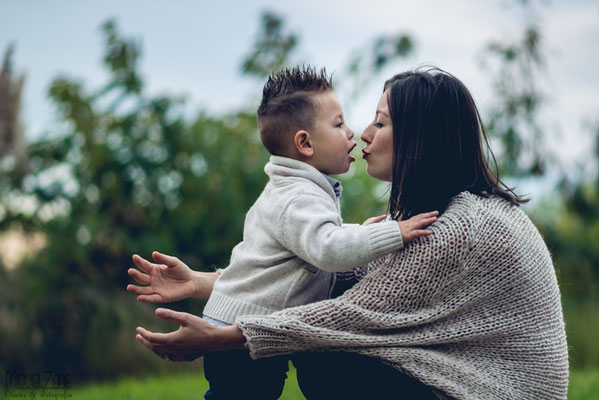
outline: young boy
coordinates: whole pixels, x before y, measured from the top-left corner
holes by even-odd
[[[339,182],[327,175],[346,173],[354,159],[350,153],[357,144],[352,140],[354,133],[345,125],[342,108],[333,91],[332,83],[325,70],[304,67],[282,70],[270,76],[264,87],[262,102],[257,112],[259,132],[264,145],[272,155],[264,170],[271,179],[246,216],[242,241],[233,249],[229,266],[221,272],[204,311],[204,319],[216,325],[232,325],[238,316],[253,314],[269,314],[286,308],[326,299],[330,296],[335,280],[335,273],[351,269],[401,249],[404,241],[429,233],[420,229],[434,221],[434,217],[423,219],[420,225],[407,224],[403,221],[382,221],[378,218],[369,220],[363,225],[342,225],[339,198],[342,189]],[[228,351],[208,354],[204,358],[204,373],[210,384],[205,399],[244,398],[275,399],[280,396],[286,377],[288,358],[283,356],[252,361],[246,351]]]

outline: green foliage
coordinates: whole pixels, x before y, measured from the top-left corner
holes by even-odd
[[[62,121],[61,130],[28,146],[29,166],[19,170],[14,163],[1,162],[3,173],[0,183],[4,195],[0,201],[0,231],[15,229],[43,234],[46,244],[40,252],[27,258],[11,271],[1,270],[4,276],[0,307],[0,332],[6,339],[0,342],[3,366],[8,369],[34,371],[46,368],[72,375],[74,379],[109,379],[121,374],[139,373],[141,369],[158,371],[166,366],[135,341],[134,326],[142,325],[159,330],[172,328],[153,317],[151,305],[137,303],[124,289],[129,280],[126,270],[132,265],[130,257],[136,252],[148,258],[153,249],[177,255],[195,269],[208,270],[226,266],[232,248],[240,241],[245,213],[261,192],[267,177],[262,170],[269,157],[260,141],[254,112],[244,111],[213,117],[201,111],[192,121],[184,119],[181,100],[163,96],[148,97],[137,69],[141,50],[137,41],[122,37],[114,21],[108,21],[101,27],[105,42],[104,64],[109,74],[108,82],[97,89],[66,76],[57,77],[50,86],[49,95]],[[264,76],[288,62],[297,41],[296,35],[286,33],[282,19],[267,12],[263,17],[262,33],[244,67],[246,74]],[[348,187],[342,204],[348,221],[361,222],[370,216],[384,212],[384,201],[373,200],[376,181],[367,178],[363,166],[344,179]],[[201,314],[202,302],[183,301],[173,307]]]
[[[526,23],[519,38],[512,40],[493,40],[486,47],[482,64],[492,78],[494,102],[490,108],[485,123],[488,132],[499,149],[497,153],[501,176],[509,175],[518,177],[535,176],[544,174],[549,163],[553,161],[550,153],[545,145],[544,137],[547,133],[546,128],[540,121],[540,112],[546,101],[546,96],[541,89],[538,81],[546,62],[543,54],[544,44],[540,26],[534,20]],[[533,5],[530,1],[520,1],[525,11],[530,12]]]
[[[291,63],[290,56],[298,44],[299,40],[298,36],[294,33],[284,31],[284,20],[281,16],[269,11],[262,13],[262,20],[261,29],[252,49],[243,61],[242,70],[244,74],[253,75],[259,78],[265,78],[272,72],[287,66]]]
[[[134,68],[140,51],[134,42],[120,38],[114,22],[104,24],[106,44],[105,65],[112,75],[107,85],[92,93],[82,84],[67,77],[56,78],[50,88],[50,96],[63,119],[64,131],[55,137],[46,138],[30,146],[31,172],[12,175],[12,180],[3,182],[12,196],[1,198],[5,212],[1,225],[4,230],[18,225],[29,231],[41,231],[48,245],[38,254],[24,261],[19,268],[6,273],[14,289],[3,293],[2,311],[17,323],[1,325],[10,338],[0,345],[3,356],[8,354],[7,368],[51,368],[81,377],[108,377],[138,369],[134,359],[140,355],[128,348],[143,350],[134,340],[134,326],[150,319],[149,307],[135,304],[134,297],[125,293],[124,288],[129,281],[126,270],[133,252],[147,256],[156,249],[179,256],[197,269],[209,270],[226,264],[232,247],[240,240],[245,212],[258,196],[266,180],[262,170],[268,156],[259,141],[254,114],[242,112],[215,118],[200,113],[193,122],[184,121],[178,100],[164,97],[149,98],[144,95],[142,82]],[[33,211],[22,208],[24,199],[36,205]],[[200,304],[193,309],[183,302],[182,309],[199,311]]]
[[[402,33],[381,35],[368,41],[364,47],[356,51],[350,60],[347,71],[352,87],[352,97],[358,96],[361,90],[386,67],[392,65],[395,61],[410,56],[414,49],[413,39],[408,34]]]
[[[581,172],[574,178],[563,177],[559,187],[560,200],[556,202],[558,206],[551,209],[545,209],[542,217],[538,217],[540,229],[553,255],[553,259],[557,270],[563,300],[567,334],[570,347],[571,364],[576,368],[595,367],[599,366],[599,348],[595,334],[599,331],[599,249],[597,245],[599,238],[599,173],[596,168],[599,161],[599,123],[595,128],[595,159],[581,167]]]

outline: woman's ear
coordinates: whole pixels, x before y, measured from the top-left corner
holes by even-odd
[[[310,133],[304,130],[301,130],[296,133],[293,141],[295,149],[303,156],[307,157],[311,157],[314,153],[314,151],[312,143],[312,139]]]

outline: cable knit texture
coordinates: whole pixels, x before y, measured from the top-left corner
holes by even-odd
[[[461,399],[566,399],[568,378],[568,353],[559,290],[550,254],[537,229],[520,209],[499,198],[488,199],[464,192],[454,198],[445,212],[431,228],[434,234],[406,244],[404,250],[379,259],[351,274],[343,274],[342,279],[361,278],[358,283],[339,297],[282,311],[266,316],[244,316],[235,320],[246,338],[252,357],[258,358],[304,351],[350,351],[377,358],[450,396]]]
[[[215,283],[211,296],[204,310],[204,315],[220,321],[232,324],[237,316],[252,314],[269,314],[276,311],[329,298],[335,277],[334,272],[354,268],[397,250],[403,247],[401,232],[396,221],[386,221],[365,226],[342,224],[339,202],[332,184],[327,177],[309,164],[288,158],[273,156],[264,168],[270,179],[262,193],[246,215],[242,242],[233,249],[230,263]]]

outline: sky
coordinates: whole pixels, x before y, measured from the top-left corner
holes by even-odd
[[[102,66],[103,39],[100,30],[101,23],[115,17],[122,34],[140,41],[143,50],[140,66],[148,94],[166,94],[186,97],[188,110],[192,114],[201,109],[217,114],[239,108],[256,107],[263,82],[241,75],[240,62],[248,52],[258,32],[260,15],[263,10],[271,10],[285,18],[287,29],[299,34],[298,59],[323,67],[342,77],[352,54],[378,35],[386,33],[408,33],[416,40],[413,54],[388,68],[361,89],[358,99],[351,99],[341,91],[339,96],[346,113],[346,122],[358,135],[371,120],[384,80],[394,73],[428,64],[441,67],[461,79],[472,92],[484,115],[493,102],[491,83],[481,66],[482,50],[491,40],[518,39],[524,22],[532,16],[538,21],[545,43],[547,65],[541,76],[542,85],[549,97],[542,114],[547,140],[565,164],[583,159],[589,154],[591,139],[589,123],[599,124],[599,1],[535,1],[534,13],[525,13],[517,0],[478,1],[474,0],[436,1],[379,0],[361,1],[334,0],[274,1],[182,1],[104,0],[100,2],[67,0],[43,1],[3,0],[0,4],[0,51],[4,51],[11,42],[16,46],[12,61],[15,71],[26,75],[22,116],[27,138],[34,139],[56,128],[56,111],[47,98],[47,90],[53,78],[63,75],[80,80],[90,92],[107,81],[107,75]]]

